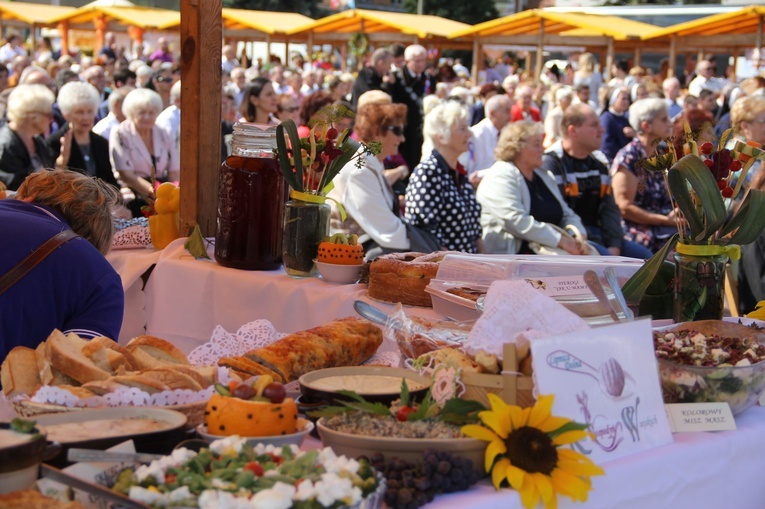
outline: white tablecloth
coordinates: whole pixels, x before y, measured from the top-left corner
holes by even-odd
[[[723,508],[758,509],[765,507],[765,485],[762,481],[765,459],[765,407],[754,407],[737,418],[737,431],[673,434],[676,443],[603,464],[607,475],[593,478],[593,488],[586,504],[576,504],[566,497],[559,497],[558,508],[615,509],[719,509]],[[427,509],[445,508],[513,509],[522,507],[517,492],[507,489],[496,492],[486,479],[467,492],[436,497]]]
[[[151,248],[142,248],[138,249],[111,250],[106,257],[112,266],[122,279],[123,289],[125,293],[125,306],[122,327],[120,332],[119,343],[124,344],[134,337],[145,334],[146,318],[144,286],[141,276],[158,261],[161,252]]]
[[[213,247],[208,248],[212,260],[195,260],[183,247],[184,239],[178,239],[164,249],[146,286],[147,333],[171,341],[187,353],[200,344],[209,341],[214,328],[219,325],[229,332],[235,332],[244,324],[259,319],[269,320],[279,332],[290,333],[315,327],[337,318],[357,316],[352,303],[359,298],[387,311],[392,310],[394,306],[373,301],[366,298],[366,284],[341,285],[326,283],[320,278],[291,278],[281,269],[273,271],[247,271],[228,268],[218,265],[213,258]],[[407,314],[434,317],[434,311],[411,307]]]

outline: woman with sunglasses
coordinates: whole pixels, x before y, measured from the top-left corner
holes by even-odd
[[[390,178],[386,176],[383,162],[385,158],[397,153],[400,143],[404,141],[404,129],[407,107],[402,104],[390,104],[370,103],[361,107],[355,118],[355,133],[359,140],[367,144],[373,141],[380,141],[382,150],[379,154],[365,156],[363,167],[357,167],[355,161],[351,161],[340,171],[347,176],[341,200],[349,217],[340,225],[340,229],[359,235],[360,242],[364,245],[367,259],[373,259],[381,254],[398,251],[420,250],[421,246],[413,245],[406,225],[400,216],[400,209],[398,199],[392,188]]]
[[[52,108],[55,98],[50,89],[43,85],[34,84],[16,86],[9,96],[7,110],[8,123],[0,129],[0,180],[11,191],[16,191],[29,174],[40,169],[54,167],[56,155],[45,142],[43,136],[48,134],[52,116]]]
[[[277,99],[277,116],[279,121],[292,120],[296,125],[300,125],[300,106],[296,97],[292,94],[280,94]]]
[[[153,175],[157,182],[178,181],[180,176],[180,159],[173,140],[169,132],[156,125],[156,118],[162,110],[162,101],[157,93],[144,87],[132,91],[125,97],[122,109],[127,119],[111,130],[109,142],[110,156],[113,168],[119,173],[121,180],[135,193],[135,199],[127,204],[134,217],[140,217],[142,207],[155,197],[151,181]]]
[[[162,109],[166,108],[172,104],[171,94],[171,90],[174,80],[171,68],[163,67],[154,72],[146,87],[146,88],[154,91],[158,93],[162,101]]]
[[[277,96],[270,80],[264,77],[257,77],[245,86],[240,107],[240,111],[241,117],[238,122],[244,122],[260,124],[277,124],[278,120],[274,116],[277,112]]]

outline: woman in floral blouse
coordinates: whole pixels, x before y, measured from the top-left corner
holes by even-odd
[[[625,239],[641,243],[656,253],[673,233],[677,231],[675,213],[662,174],[645,170],[638,164],[642,159],[652,157],[656,151],[656,140],[668,137],[671,132],[672,125],[668,115],[666,102],[662,99],[650,98],[636,101],[629,109],[630,124],[637,134],[633,141],[620,150],[615,157],[611,169],[613,194],[625,222]]]
[[[467,173],[458,161],[458,157],[467,150],[470,137],[468,109],[456,102],[448,101],[437,106],[425,117],[424,136],[432,140],[434,149],[430,155],[415,167],[406,190],[406,217],[414,225],[434,233],[438,238],[441,245],[447,249],[473,253],[479,252],[481,235],[480,214],[481,209],[476,199],[475,190],[468,180]]]

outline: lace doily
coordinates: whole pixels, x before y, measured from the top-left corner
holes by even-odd
[[[29,400],[36,403],[55,404],[70,407],[100,407],[107,406],[111,407],[124,406],[173,406],[204,402],[210,399],[214,391],[213,385],[201,391],[194,391],[186,389],[179,389],[159,392],[154,394],[149,394],[137,388],[131,387],[119,387],[114,391],[105,395],[86,398],[80,398],[67,390],[54,386],[42,386]],[[231,379],[228,368],[218,366],[217,379],[220,383],[227,384]]]

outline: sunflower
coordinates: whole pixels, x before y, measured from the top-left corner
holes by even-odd
[[[547,509],[557,508],[557,494],[563,494],[575,501],[586,501],[588,492],[591,488],[590,476],[604,475],[604,471],[585,456],[570,449],[558,447],[571,444],[591,435],[586,427],[563,417],[551,416],[554,395],[540,396],[535,406],[525,409],[507,404],[495,394],[488,394],[492,409],[478,413],[482,425],[475,424],[462,426],[463,435],[489,442],[485,457],[485,472],[491,472],[493,485],[499,490],[505,481],[520,494],[525,509],[533,509],[541,500]]]

